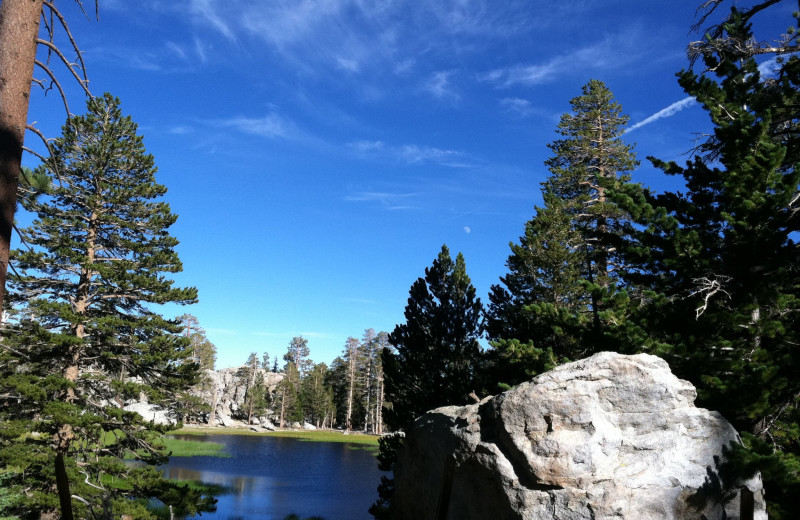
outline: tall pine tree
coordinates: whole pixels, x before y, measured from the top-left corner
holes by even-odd
[[[175,287],[169,275],[182,269],[169,228],[177,218],[162,199],[167,189],[156,183],[153,156],[146,154],[134,122],[121,114],[118,100],[108,94],[88,101],[88,114],[70,118],[53,146],[53,155],[39,168],[57,180],[48,196],[21,199],[24,207],[36,217],[31,226],[20,231],[25,248],[13,254],[17,273],[9,285],[14,314],[3,330],[4,347],[0,352],[0,462],[15,470],[8,485],[23,487],[25,498],[14,513],[22,517],[54,515],[59,508],[61,518],[115,517],[125,513],[135,518],[151,518],[144,505],[151,497],[192,511],[210,506],[194,492],[179,489],[164,479],[153,466],[122,463],[130,457],[153,465],[167,460],[160,435],[169,428],[144,420],[138,413],[126,411],[123,406],[145,395],[150,404],[172,409],[196,378],[198,365],[189,361],[188,341],[178,320],[167,320],[155,311],[155,304],[195,302],[196,289]]]
[[[507,265],[509,274],[501,278],[501,284],[492,287],[487,315],[487,331],[495,349],[492,353],[498,371],[493,378],[505,383],[517,383],[561,361],[581,358],[599,350],[616,348],[607,331],[622,319],[619,300],[625,298],[619,287],[619,272],[622,267],[616,244],[629,226],[629,215],[608,196],[608,192],[629,181],[629,172],[638,164],[631,148],[621,137],[628,120],[606,86],[601,81],[591,80],[583,87],[581,95],[571,100],[572,112],[563,115],[558,126],[560,138],[548,145],[555,155],[546,161],[551,174],[542,186],[544,205],[528,223],[519,244],[512,243]]]
[[[698,148],[696,156],[683,166],[651,159],[668,174],[682,177],[688,191],[656,194],[631,185],[614,195],[640,221],[624,251],[629,262],[639,267],[629,273],[630,283],[639,286],[646,299],[624,332],[632,347],[642,346],[667,358],[676,374],[698,386],[699,405],[720,411],[742,434],[746,450],[736,447],[729,462],[745,472],[727,472],[739,478],[759,469],[765,482],[771,517],[789,518],[800,509],[800,433],[798,403],[800,392],[800,286],[797,267],[800,263],[798,204],[800,189],[798,122],[800,63],[796,55],[779,59],[776,75],[764,78],[753,56],[761,53],[748,20],[773,1],[744,12],[734,9],[726,21],[693,48],[699,49],[707,73],[681,72],[678,82],[705,108],[713,124],[713,135]]]

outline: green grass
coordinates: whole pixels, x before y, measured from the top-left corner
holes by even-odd
[[[335,442],[346,443],[377,447],[379,436],[355,433],[351,433],[346,435],[339,431],[325,430],[280,430],[272,432],[255,432],[249,429],[235,428],[196,428],[183,428],[172,433],[184,435],[201,435],[212,434],[243,435],[296,438],[303,441],[316,442]]]
[[[224,445],[219,443],[211,442],[179,439],[169,436],[165,436],[164,441],[167,449],[173,457],[205,456],[220,457],[230,457],[224,450]]]

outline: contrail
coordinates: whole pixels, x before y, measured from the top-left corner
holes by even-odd
[[[696,103],[696,99],[692,96],[689,96],[668,106],[643,120],[626,129],[623,133],[627,133],[660,119],[671,116],[687,107]]]

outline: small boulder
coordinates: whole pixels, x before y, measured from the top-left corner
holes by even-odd
[[[221,413],[217,413],[216,415],[217,419],[222,426],[227,427],[231,427],[235,425],[235,421],[232,420],[228,415]]]

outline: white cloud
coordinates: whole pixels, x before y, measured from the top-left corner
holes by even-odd
[[[500,100],[500,104],[505,107],[508,112],[520,117],[526,117],[535,111],[531,102],[525,99],[513,97],[514,98],[504,98]]]
[[[439,99],[445,99],[453,101],[457,101],[459,97],[458,93],[453,90],[450,82],[450,78],[453,74],[453,71],[438,71],[433,73],[423,86],[423,90],[429,93]]]
[[[395,149],[394,152],[400,159],[410,164],[424,162],[430,162],[447,165],[457,158],[463,155],[459,152],[455,151],[426,146],[412,145],[404,145]]]
[[[624,133],[628,133],[641,127],[663,118],[669,117],[682,110],[696,103],[696,99],[690,96],[674,103],[626,129]]]
[[[189,13],[210,25],[227,38],[231,40],[236,40],[233,31],[226,21],[224,21],[221,15],[217,13],[213,5],[215,0],[190,0]]]
[[[182,47],[176,43],[168,40],[165,44],[166,47],[176,55],[179,59],[186,60],[186,53]]]
[[[409,210],[418,209],[418,207],[407,202],[408,200],[417,198],[422,194],[418,193],[398,193],[386,192],[364,191],[359,191],[348,194],[344,199],[347,201],[356,202],[377,202],[386,209],[391,210]]]
[[[373,141],[364,140],[348,143],[348,147],[360,154],[372,154],[390,158],[410,164],[432,163],[455,168],[468,167],[472,166],[466,154],[460,151],[415,144],[408,144],[396,146],[389,146],[379,140]]]
[[[353,59],[349,59],[338,57],[337,61],[339,68],[340,68],[346,71],[356,73],[360,71],[360,66],[358,61]]]
[[[242,117],[236,117],[220,122],[225,126],[231,127],[243,133],[262,137],[273,138],[284,138],[289,137],[292,132],[291,125],[283,118],[274,112],[260,118]]]
[[[178,125],[170,128],[168,131],[171,134],[179,135],[183,135],[188,134],[194,131],[192,127],[185,125]]]
[[[470,234],[471,232],[471,228],[467,226],[466,226],[463,228],[466,234]]]
[[[481,79],[495,84],[500,88],[506,88],[517,85],[532,86],[548,83],[556,80],[559,76],[579,70],[583,72],[603,68],[616,68],[623,67],[637,59],[640,53],[641,29],[635,26],[629,26],[619,33],[611,35],[593,44],[565,52],[539,64],[519,64],[507,67],[494,69],[483,75]]]
[[[379,151],[384,149],[384,142],[377,140],[379,141],[358,141],[348,144],[349,147],[357,151],[362,152],[370,152]]]

